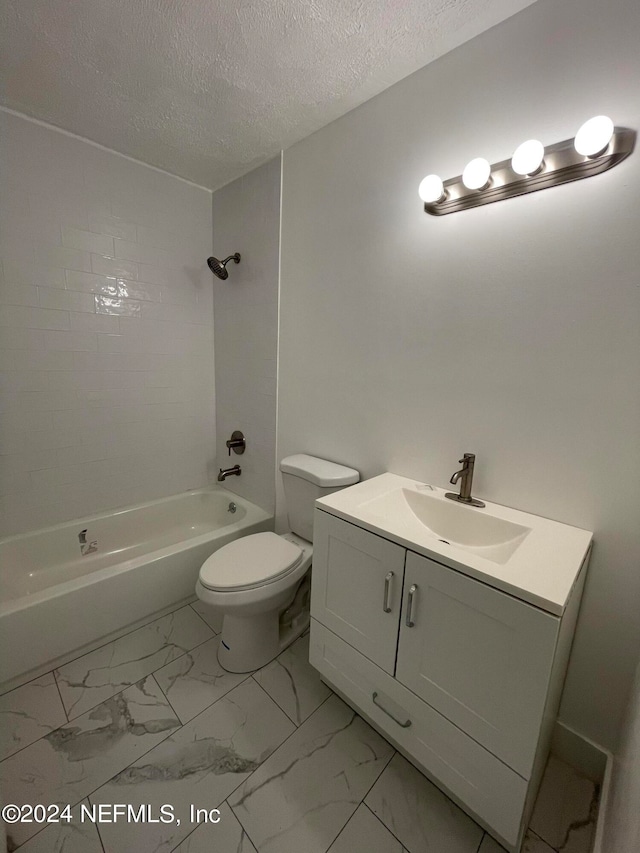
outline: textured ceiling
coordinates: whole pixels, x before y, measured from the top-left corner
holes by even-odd
[[[2,104],[215,190],[441,55],[534,2],[526,0],[245,0],[3,0],[0,13],[0,48],[2,52]]]

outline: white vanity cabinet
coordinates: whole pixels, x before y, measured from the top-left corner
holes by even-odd
[[[398,629],[400,616],[405,555],[405,549],[367,531],[322,512],[316,512],[314,520],[314,562],[312,592],[314,617],[389,674],[394,675]],[[322,566],[321,570],[316,573],[316,566]]]
[[[585,573],[586,557],[563,615],[555,615],[444,564],[323,510],[315,512],[310,659],[326,681],[403,752],[407,757],[475,817],[509,850],[519,851],[544,765],[561,691]]]
[[[427,558],[408,552],[406,560],[404,606],[397,656],[396,678],[403,684],[525,778],[529,776],[533,765],[560,624],[559,619]]]

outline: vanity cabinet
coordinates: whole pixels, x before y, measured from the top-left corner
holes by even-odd
[[[523,776],[529,776],[532,769],[553,661],[560,620],[540,610],[425,557],[407,551],[404,585],[404,604],[397,656],[396,679]]]
[[[312,590],[314,615],[318,620],[389,674],[394,675],[398,629],[400,617],[405,556],[405,549],[367,531],[322,512],[317,512],[314,521],[314,562]],[[322,566],[321,570],[316,573],[316,566]]]
[[[315,513],[310,658],[325,680],[424,772],[513,852],[519,850],[544,766],[567,663],[584,575],[581,570],[571,601],[562,616],[556,616],[463,573],[318,508]]]

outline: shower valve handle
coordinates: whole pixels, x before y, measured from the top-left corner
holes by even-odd
[[[231,439],[226,441],[226,445],[228,449],[228,454],[230,457],[232,448],[236,454],[243,454],[246,448],[246,442],[243,433],[237,430],[232,433]]]

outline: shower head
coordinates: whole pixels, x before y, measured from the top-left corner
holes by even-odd
[[[210,269],[216,276],[223,280],[228,279],[228,272],[226,268],[227,263],[232,260],[237,264],[240,262],[241,257],[239,253],[236,253],[221,261],[212,256],[207,259],[207,262]]]

